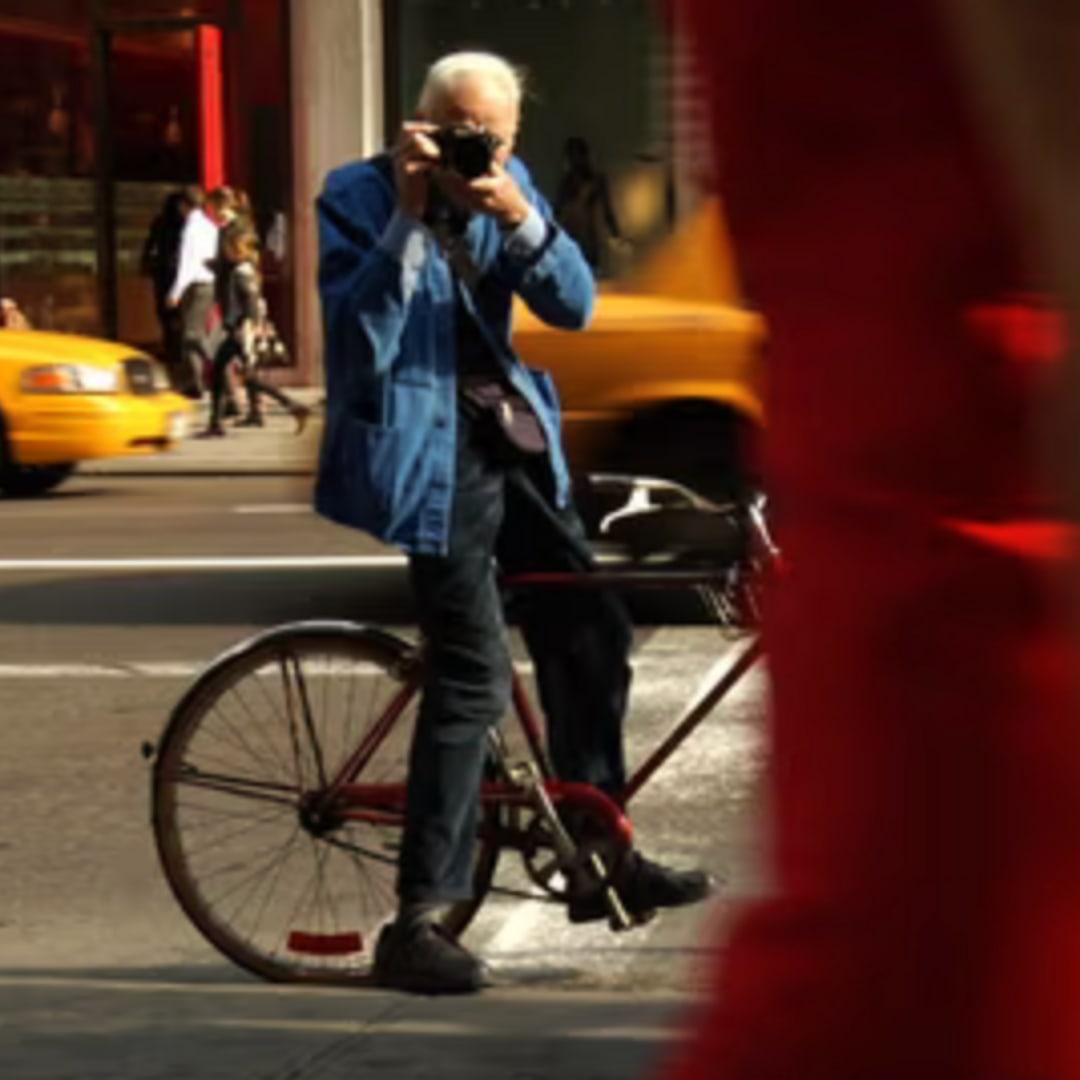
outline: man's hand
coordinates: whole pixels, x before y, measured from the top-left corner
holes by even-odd
[[[504,228],[515,228],[523,222],[531,210],[531,205],[514,179],[503,166],[495,161],[489,173],[470,181],[451,171],[441,170],[438,174],[438,182],[451,199],[464,208],[474,212],[491,216]]]
[[[393,157],[399,208],[406,214],[421,221],[426,213],[430,177],[440,158],[439,148],[429,135],[437,129],[435,125],[417,121],[410,121],[403,124],[393,151]]]

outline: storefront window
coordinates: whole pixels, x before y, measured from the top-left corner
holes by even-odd
[[[83,30],[90,25],[95,0],[34,0],[33,4],[22,0],[0,0],[0,20],[9,25],[13,23],[30,23],[47,24],[55,28],[63,26],[70,30]]]
[[[107,21],[169,19],[182,18],[224,23],[230,19],[235,0],[101,0],[101,14]]]
[[[0,0],[0,237],[0,295],[12,295],[37,327],[88,333],[116,333],[122,340],[152,348],[161,341],[152,289],[141,258],[151,224],[168,195],[208,174],[249,191],[266,249],[266,289],[279,326],[288,341],[292,324],[290,229],[291,174],[287,0]],[[110,213],[100,214],[99,199],[108,191]],[[219,47],[210,56],[205,45],[212,36]],[[205,90],[212,81],[221,91],[215,97]],[[108,140],[97,146],[99,132],[107,131]]]
[[[231,38],[230,65],[236,87],[230,174],[233,183],[245,188],[250,198],[263,248],[263,284],[271,314],[290,349],[290,358],[296,359],[293,343],[293,296],[291,215],[292,199],[292,145],[289,47],[287,5],[283,0],[239,0],[240,30]]]
[[[399,0],[396,16],[397,112],[407,114],[415,101],[427,66],[442,53],[465,48],[480,48],[498,52],[527,71],[529,90],[518,149],[544,193],[554,202],[567,166],[568,139],[577,152],[585,145],[594,168],[606,176],[611,195],[611,214],[595,203],[585,211],[568,206],[566,214],[594,214],[598,220],[582,227],[598,233],[598,272],[607,277],[626,269],[630,251],[641,253],[670,227],[673,162],[670,83],[671,47],[654,0]],[[634,246],[616,243],[613,228]]]
[[[89,4],[51,0],[29,4],[0,1],[0,133],[0,295],[13,295],[37,327],[90,331],[98,328],[95,245],[93,88],[89,42]]]
[[[194,29],[115,33],[111,36],[109,64],[110,118],[114,191],[117,334],[122,340],[150,347],[161,339],[151,280],[145,272],[142,255],[150,229],[167,196],[185,184],[197,183],[199,174],[198,60]]]

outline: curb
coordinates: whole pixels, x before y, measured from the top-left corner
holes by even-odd
[[[77,475],[134,478],[157,476],[183,478],[243,476],[314,476],[322,439],[323,417],[319,413],[311,419],[308,429],[298,439],[288,418],[275,416],[269,420],[268,428],[231,433],[225,439],[213,441],[213,446],[196,442],[191,435],[172,450],[150,455],[137,455],[88,460],[79,464]],[[192,417],[192,432],[200,430],[206,423],[205,409],[199,409]]]
[[[75,476],[105,476],[121,478],[169,477],[178,478],[222,478],[234,476],[256,476],[279,477],[314,476],[316,470],[312,464],[282,465],[251,463],[233,463],[218,465],[208,463],[204,466],[189,463],[173,465],[164,463],[149,464],[140,468],[122,460],[115,465],[91,461],[79,465]]]

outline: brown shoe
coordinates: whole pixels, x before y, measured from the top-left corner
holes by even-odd
[[[298,436],[304,431],[310,418],[312,409],[302,404],[292,406],[291,413],[296,424],[295,434]]]

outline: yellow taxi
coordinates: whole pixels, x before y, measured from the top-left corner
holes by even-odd
[[[187,432],[191,403],[170,390],[165,372],[156,360],[127,346],[103,340],[49,332],[0,329],[0,491],[9,495],[36,495],[52,489],[70,475],[80,461],[96,458],[163,452],[173,447]]]
[[[590,329],[573,335],[546,326],[519,303],[515,311],[515,346],[526,363],[553,373],[563,405],[564,441],[574,473],[617,472],[675,480],[708,497],[721,500],[740,493],[755,480],[755,435],[764,423],[764,320],[741,302],[731,250],[718,203],[708,200],[659,248],[640,271],[618,284],[599,290]]]

